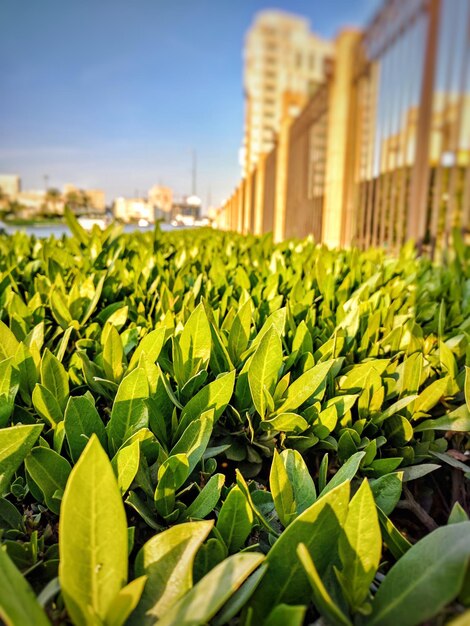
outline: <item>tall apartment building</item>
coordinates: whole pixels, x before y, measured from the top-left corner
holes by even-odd
[[[159,185],[154,185],[148,192],[148,200],[150,204],[152,204],[155,210],[156,219],[163,219],[168,222],[170,221],[171,217],[173,201],[173,192],[171,188]]]
[[[285,12],[269,10],[257,14],[253,25],[247,34],[244,55],[245,67],[244,76],[245,98],[245,130],[243,146],[240,157],[243,175],[248,174],[256,164],[260,154],[269,152],[273,147],[276,135],[279,131],[286,103],[292,102],[299,112],[307,97],[312,95],[320,84],[324,82],[334,55],[334,45],[331,41],[323,39],[310,31],[308,20]]]

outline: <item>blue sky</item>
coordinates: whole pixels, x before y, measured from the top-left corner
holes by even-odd
[[[205,203],[210,190],[213,203],[217,204],[232,191],[239,178],[238,152],[243,132],[242,51],[244,35],[257,11],[267,8],[280,8],[309,17],[313,31],[331,38],[342,25],[366,24],[381,0],[292,0],[288,2],[252,0],[0,0],[0,172],[21,174],[24,188],[42,188],[47,173],[50,186],[61,187],[66,181],[85,187],[100,187],[106,191],[108,203],[117,195],[144,194],[153,183],[170,184],[177,195],[191,192],[191,151],[196,148],[198,155],[198,192]]]

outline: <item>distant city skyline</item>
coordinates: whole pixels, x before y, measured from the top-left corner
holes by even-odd
[[[65,4],[55,0],[20,4],[11,0],[3,0],[0,10],[0,70],[2,77],[2,97],[0,101],[0,171],[19,174],[25,188],[44,188],[46,174],[49,187],[61,187],[68,182],[83,188],[103,188],[109,204],[114,197],[134,195],[137,190],[144,195],[153,184],[162,184],[173,188],[176,195],[190,194],[192,186],[192,150],[198,153],[197,192],[205,204],[210,194],[213,204],[218,204],[232,191],[239,177],[238,152],[243,134],[244,111],[242,79],[244,38],[257,12],[270,8],[282,9],[309,19],[312,30],[324,37],[332,37],[344,25],[362,26],[371,18],[381,0],[338,0],[328,3],[296,0],[289,2],[243,0],[235,4],[205,0],[195,3],[184,0],[173,2],[138,0],[131,3],[122,0]]]

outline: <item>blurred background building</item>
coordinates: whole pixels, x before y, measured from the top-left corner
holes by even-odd
[[[241,161],[243,176],[256,165],[260,154],[268,152],[274,145],[277,134],[280,130],[283,111],[284,95],[290,93],[299,111],[301,106],[325,80],[334,52],[333,43],[311,33],[308,20],[282,11],[265,11],[258,14],[246,38],[244,53],[244,79],[246,119],[243,146],[241,150]]]
[[[276,240],[297,236],[313,235],[316,240],[333,246],[356,245],[364,248],[374,244],[397,250],[407,239],[413,238],[422,249],[434,250],[445,246],[456,228],[469,236],[470,222],[470,2],[466,0],[386,0],[364,32],[347,30],[340,32],[332,44],[322,43],[324,58],[321,85],[315,84],[305,102],[285,79],[275,91],[275,108],[281,119],[272,114],[274,138],[252,133],[253,119],[266,120],[260,106],[257,118],[253,117],[252,67],[257,54],[262,58],[270,40],[277,40],[263,25],[269,16],[259,16],[247,38],[247,68],[245,154],[243,178],[232,195],[219,210],[217,221],[221,227],[256,234],[273,231]],[[313,49],[305,43],[305,25],[291,17],[292,30],[304,33],[303,51],[306,62]],[[306,77],[294,85],[308,86],[310,79]],[[285,65],[295,64],[295,53]],[[273,20],[278,23],[282,16],[275,14]]]

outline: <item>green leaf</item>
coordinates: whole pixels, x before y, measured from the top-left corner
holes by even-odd
[[[380,562],[382,541],[375,501],[367,479],[364,479],[360,487],[350,502],[347,516],[339,542],[339,553],[342,566],[339,576],[342,584],[342,588],[346,591],[351,608],[354,612],[358,611],[367,597],[370,585],[374,578]]]
[[[67,372],[61,362],[46,348],[41,361],[40,372],[42,385],[54,396],[62,412],[64,411],[69,394],[69,384]]]
[[[7,428],[0,429],[0,496],[5,495],[9,490],[11,478],[27,456],[37,440],[42,430],[43,426],[38,424],[33,425],[19,425]]]
[[[180,524],[156,535],[146,542],[137,555],[135,565],[136,575],[147,575],[147,582],[140,603],[129,619],[129,626],[146,626],[154,623],[173,607],[175,603],[191,589],[193,581],[193,565],[195,556],[202,543],[207,537],[213,526],[213,521],[203,521]]]
[[[285,450],[279,455],[275,450],[270,475],[270,487],[277,513],[282,524],[286,527],[306,509],[314,503],[316,496],[315,486],[302,457],[297,450]]]
[[[76,626],[86,626],[104,621],[116,596],[127,581],[128,552],[127,521],[121,496],[111,464],[96,435],[93,435],[71,473],[63,497],[59,522],[59,548],[60,552],[59,575],[62,592],[68,612]]]
[[[293,413],[283,413],[270,419],[263,420],[260,425],[264,430],[273,429],[275,430],[289,433],[303,432],[308,429],[309,425],[307,421],[300,415]]]
[[[30,453],[25,460],[25,467],[34,482],[39,488],[44,496],[44,500],[48,508],[54,513],[59,514],[61,498],[57,494],[63,494],[69,476],[71,471],[71,467],[67,460],[49,448],[39,446],[32,449]]]
[[[403,472],[397,472],[384,475],[370,482],[370,486],[377,506],[387,515],[391,514],[399,500],[402,492]]]
[[[192,421],[185,430],[171,451],[170,456],[183,453],[188,457],[189,467],[189,474],[193,471],[197,464],[201,459],[208,445],[212,432],[214,417],[214,410],[212,409],[201,414],[198,420]]]
[[[137,368],[129,374],[125,376],[119,386],[116,397],[113,404],[110,420],[106,428],[107,432],[110,452],[113,456],[124,441],[140,429],[148,427],[148,411],[147,400],[149,396],[149,390],[147,377],[143,368]]]
[[[361,451],[354,454],[343,464],[321,492],[321,496],[326,494],[344,482],[352,479],[356,474],[359,468],[361,460],[365,457],[365,452]]]
[[[12,331],[8,327],[5,323],[0,320],[0,360],[8,359],[15,356],[19,343]]]
[[[229,557],[212,570],[189,591],[169,610],[164,615],[158,622],[158,626],[201,626],[209,622],[252,572],[262,563],[264,556],[256,553],[241,553]]]
[[[294,410],[300,406],[320,390],[324,388],[326,382],[326,378],[336,359],[332,359],[318,364],[304,373],[288,387],[286,397],[282,404],[276,411],[276,415]]]
[[[278,380],[278,376],[282,365],[282,350],[281,339],[275,328],[271,327],[265,334],[258,346],[254,354],[248,369],[248,381],[254,405],[259,415],[264,419],[266,412],[266,390],[272,395]]]
[[[13,357],[0,362],[0,428],[4,428],[8,423],[8,421],[13,411],[16,394],[19,388],[20,376],[19,370],[13,367]]]
[[[470,556],[470,521],[438,528],[422,539],[407,551],[390,570],[380,586],[373,603],[373,612],[369,622],[370,626],[413,626],[422,624],[436,615],[458,595],[463,582]]]
[[[232,323],[228,339],[228,349],[232,362],[237,364],[242,353],[246,350],[249,341],[252,318],[252,304],[251,300],[247,300],[240,308]]]
[[[232,397],[235,381],[235,369],[233,371],[220,376],[214,381],[204,387],[187,403],[183,409],[177,431],[175,436],[180,437],[191,422],[199,418],[202,413],[210,409],[214,409],[214,422],[218,420]]]
[[[136,607],[142,595],[147,579],[146,575],[135,579],[120,590],[114,599],[107,614],[105,622],[106,626],[123,626],[129,616]]]
[[[466,405],[462,405],[450,413],[439,418],[426,420],[419,423],[414,429],[415,432],[420,432],[428,430],[442,430],[460,432],[466,432],[470,430],[470,411]]]
[[[76,463],[91,436],[96,434],[102,446],[106,449],[107,444],[106,431],[103,423],[93,403],[87,395],[70,397],[65,410],[64,422],[65,432],[71,455],[73,462]]]
[[[40,384],[36,384],[32,396],[32,401],[35,409],[40,416],[51,428],[55,428],[59,422],[63,420],[64,418],[62,411],[58,402],[53,394],[47,388]]]
[[[145,353],[145,358],[149,363],[154,364],[157,360],[164,345],[166,332],[164,327],[160,327],[153,330],[143,337],[133,354],[129,364],[128,371],[131,371],[139,362],[141,354]]]
[[[50,626],[50,622],[45,613],[38,602],[34,593],[27,581],[14,565],[8,554],[5,546],[0,546],[0,619],[7,626]]]
[[[393,523],[381,509],[377,506],[377,511],[383,538],[383,540],[396,560],[400,558],[413,546],[400,532],[394,525]]]
[[[202,519],[212,512],[219,500],[222,488],[225,482],[225,476],[222,474],[216,474],[209,479],[209,480],[195,499],[191,504],[184,512],[184,519]]]
[[[445,396],[449,381],[448,376],[433,382],[424,389],[417,397],[414,406],[414,414],[423,413],[428,413],[439,401],[444,396]]]
[[[351,626],[352,622],[348,618],[335,603],[326,589],[307,548],[302,542],[297,548],[297,553],[307,576],[313,592],[313,600],[316,607],[321,614],[334,626]]]
[[[268,616],[263,622],[263,626],[302,626],[307,608],[306,606],[291,606],[284,604],[280,604],[274,608]]]
[[[319,499],[288,526],[270,550],[266,559],[268,569],[251,603],[254,623],[269,612],[273,605],[280,603],[295,604],[305,604],[310,600],[309,582],[296,553],[298,545],[303,542],[309,551],[322,577],[336,554],[337,544],[347,513],[350,486],[348,482],[343,482],[338,487]]]
[[[201,302],[192,312],[178,340],[178,344],[181,351],[182,367],[182,377],[178,382],[181,387],[193,376],[201,370],[206,368],[210,358],[211,348],[211,334],[210,327],[203,304]]]
[[[111,462],[118,484],[121,494],[124,495],[131,485],[136,475],[139,468],[140,458],[140,443],[136,440],[129,445],[123,446],[116,454]]]
[[[124,351],[121,338],[117,330],[113,324],[108,322],[105,327],[102,334],[103,352],[103,366],[106,377],[110,380],[119,383],[123,374],[123,367]]]
[[[237,552],[242,548],[251,530],[253,522],[253,514],[250,505],[245,496],[238,486],[236,485],[231,489],[220,510],[216,527],[224,541],[230,554]]]
[[[169,515],[173,512],[175,504],[175,495],[177,490],[182,486],[189,474],[189,464],[188,457],[181,453],[176,455],[168,457],[160,467],[158,471],[158,481],[154,496],[155,506],[158,513],[164,517]]]

